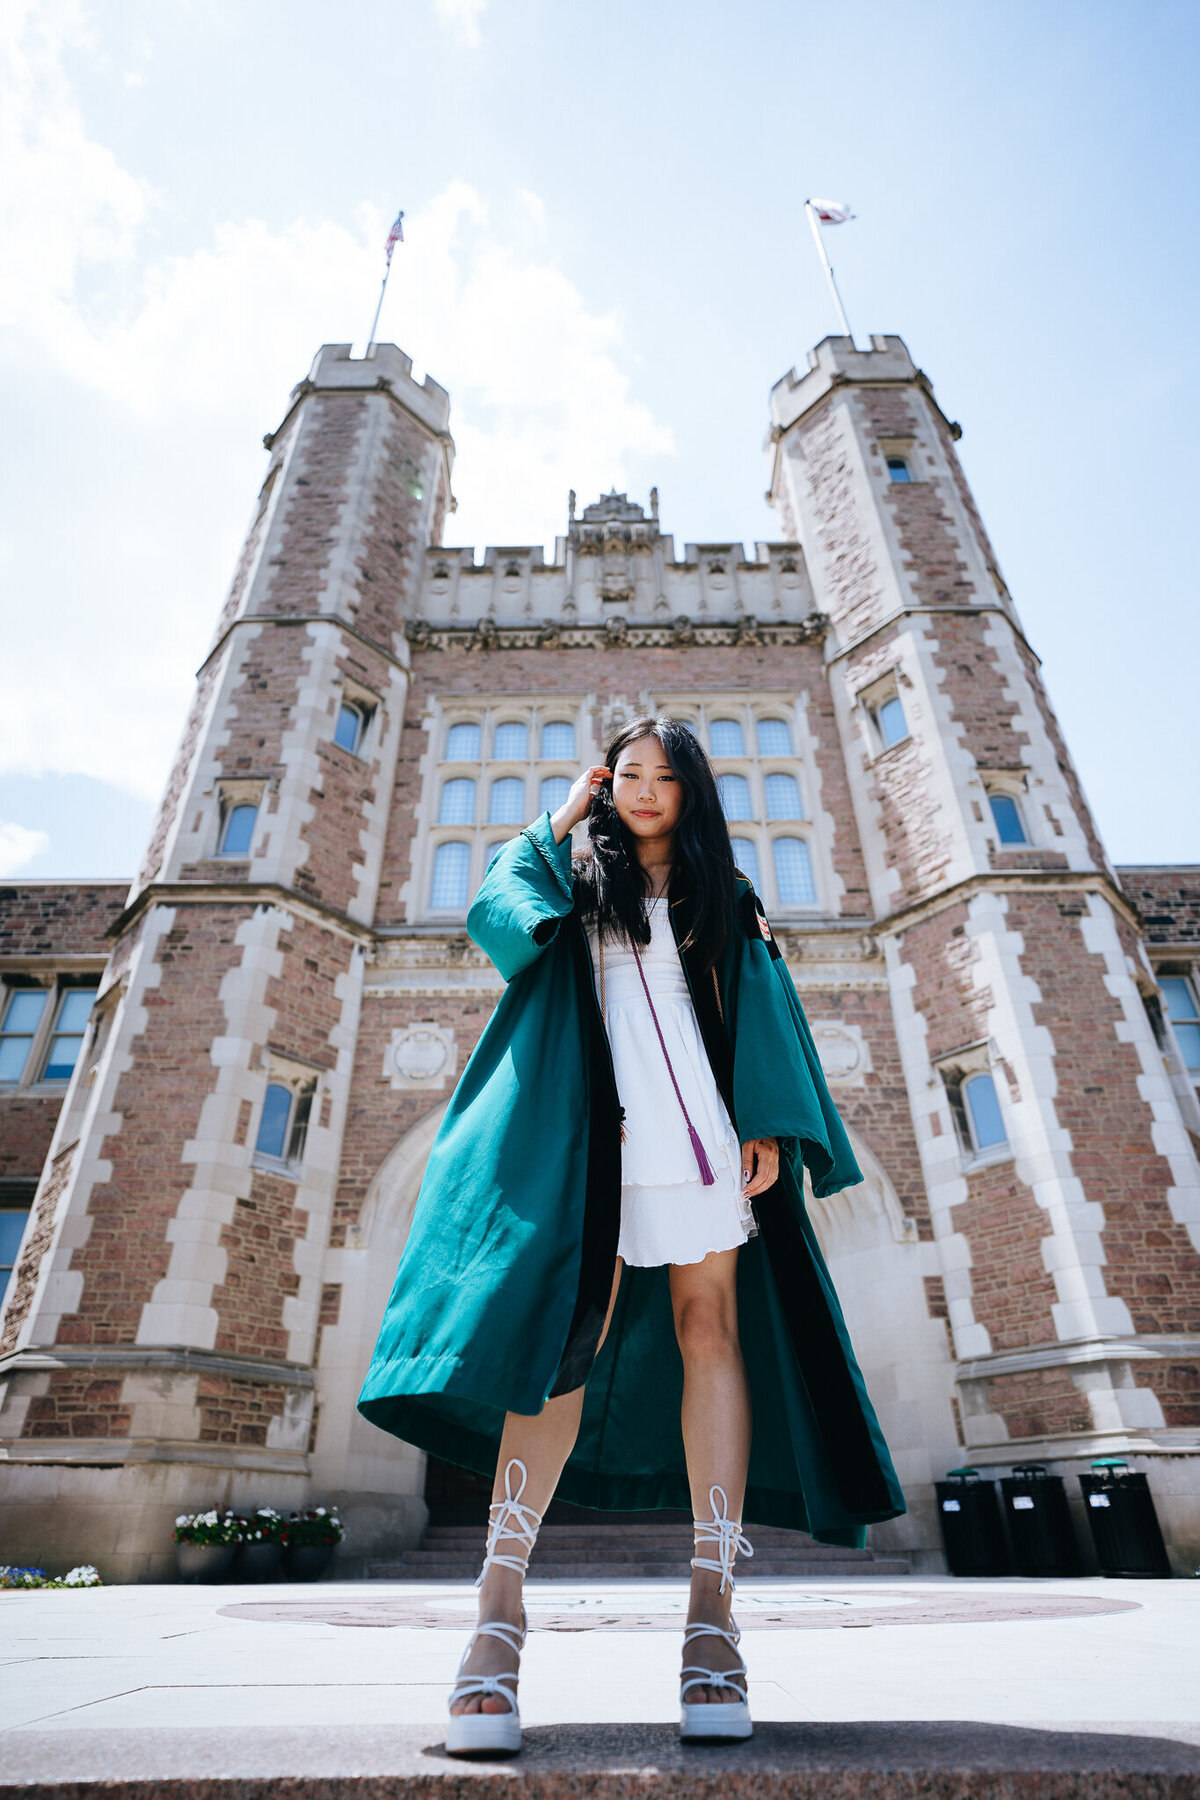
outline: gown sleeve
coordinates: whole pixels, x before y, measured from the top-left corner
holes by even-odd
[[[799,1153],[811,1173],[814,1193],[820,1198],[863,1181],[844,1127],[828,1089],[812,1035],[788,968],[774,939],[757,895],[748,886],[739,905],[739,961],[734,1038],[734,1099],[741,1141],[762,1137],[778,1138],[783,1153]]]
[[[548,810],[502,847],[485,875],[468,912],[466,923],[469,936],[490,958],[506,981],[531,965],[554,938],[562,919],[570,914],[574,906],[571,878],[571,837],[556,844]]]

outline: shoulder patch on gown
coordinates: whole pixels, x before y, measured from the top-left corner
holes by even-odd
[[[752,939],[756,934],[766,943],[769,953],[773,959],[779,959],[782,955],[772,932],[761,901],[752,888],[748,886],[741,896],[741,907],[743,927],[748,937]]]

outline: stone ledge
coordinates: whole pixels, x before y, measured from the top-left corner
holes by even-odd
[[[970,1722],[763,1723],[747,1745],[682,1747],[671,1725],[565,1724],[526,1728],[524,1753],[512,1761],[465,1761],[444,1755],[440,1726],[303,1729],[12,1731],[5,1734],[0,1791],[20,1791],[25,1800],[272,1800],[394,1800],[500,1792],[509,1800],[631,1800],[631,1796],[708,1800],[933,1800],[1146,1800],[1194,1800],[1200,1778],[1200,1728],[1184,1725],[1125,1725],[1042,1728]]]

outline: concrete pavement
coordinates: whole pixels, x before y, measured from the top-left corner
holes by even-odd
[[[527,1794],[717,1793],[1006,1795],[1200,1795],[1200,1582],[889,1579],[805,1581],[739,1580],[737,1606],[757,1731],[751,1746],[681,1751],[674,1730],[679,1639],[687,1596],[683,1581],[528,1582],[530,1633],[520,1681],[527,1750],[515,1764],[462,1765],[439,1752],[446,1695],[474,1615],[475,1591],[460,1582],[346,1583],[260,1587],[154,1586],[0,1595],[0,1787],[40,1793],[199,1797],[457,1793],[491,1780]]]

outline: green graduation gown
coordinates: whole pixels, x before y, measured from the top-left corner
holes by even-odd
[[[691,1508],[680,1422],[682,1364],[674,1332],[667,1268],[625,1267],[609,1334],[595,1357],[615,1268],[620,1199],[620,1108],[583,925],[575,907],[570,838],[556,845],[548,811],[505,846],[487,872],[468,914],[467,929],[509,984],[463,1070],[431,1149],[407,1242],[358,1405],[371,1422],[440,1458],[490,1476],[507,1411],[536,1414],[547,1398],[587,1383],[580,1432],[556,1492],[566,1501],[611,1510]],[[739,875],[737,916],[714,983],[689,950],[680,953],[705,1047],[740,1141],[773,1136],[780,1144],[779,1178],[753,1201],[759,1232],[742,1246],[738,1260],[739,1333],[753,1402],[753,1436],[744,1515],[747,1521],[805,1529],[828,1543],[862,1544],[866,1525],[904,1512],[903,1496],[851,1347],[837,1298],[803,1203],[803,1164],[819,1197],[863,1180],[824,1078],[799,998],[750,882]],[[667,897],[676,942],[687,936],[688,898],[673,887]]]

